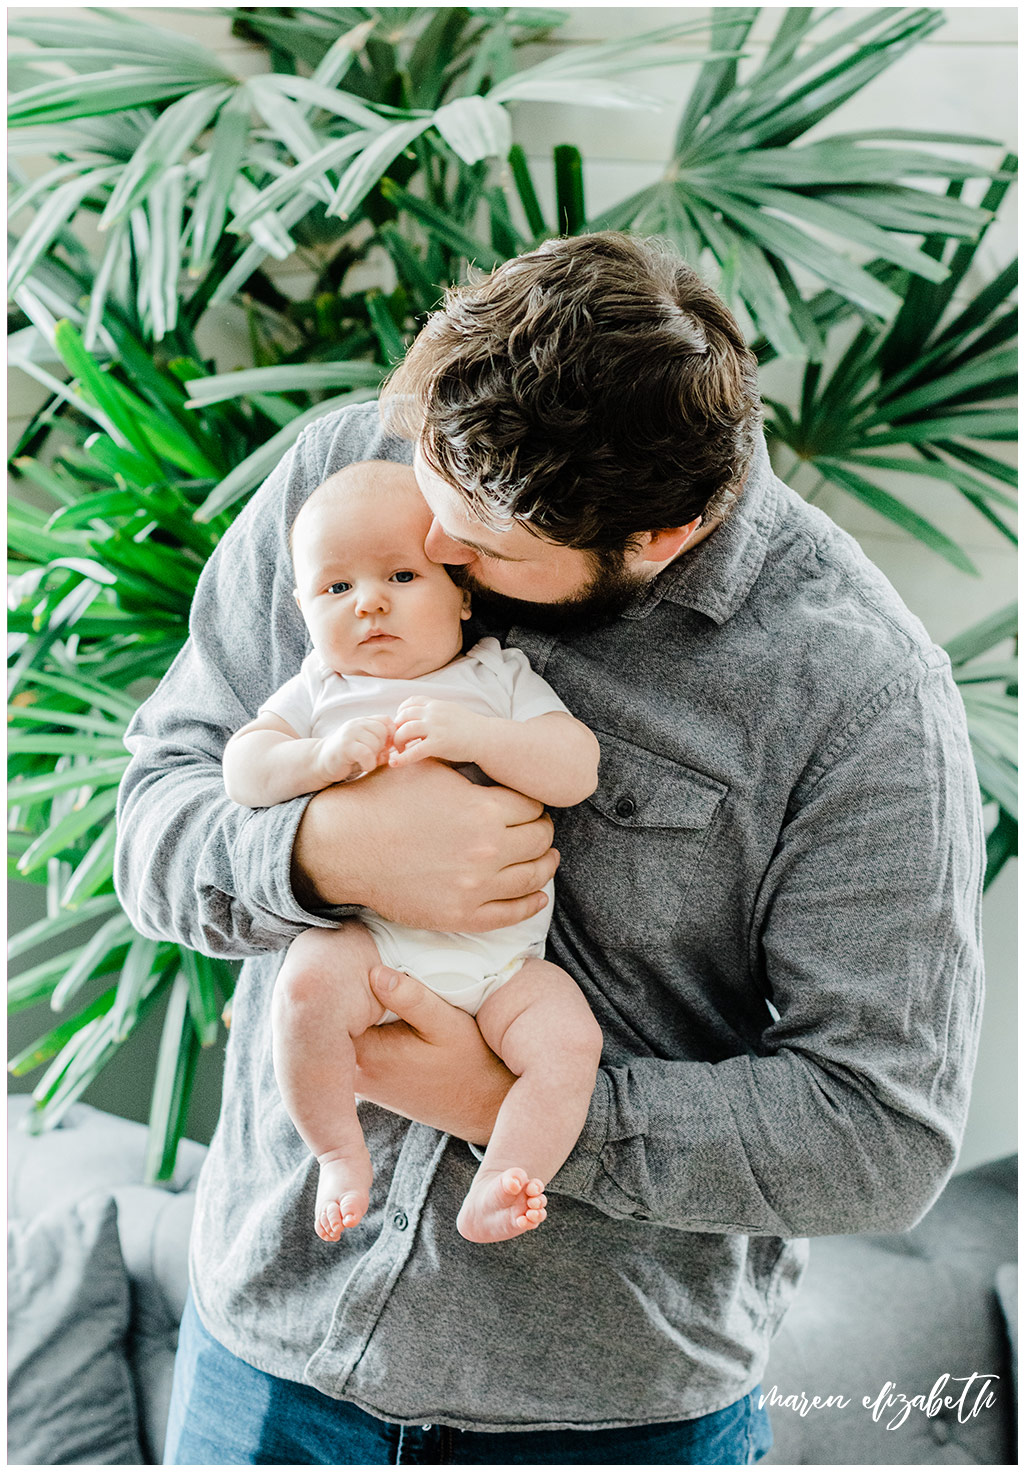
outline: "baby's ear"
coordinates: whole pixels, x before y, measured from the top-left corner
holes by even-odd
[[[301,612],[301,599],[297,588],[293,588],[292,593],[296,603]]]

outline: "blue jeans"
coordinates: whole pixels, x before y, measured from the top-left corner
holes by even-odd
[[[204,1329],[189,1297],[181,1327],[164,1460],[164,1465],[312,1465],[616,1463],[630,1465],[723,1465],[756,1463],[772,1445],[768,1414],[757,1406],[758,1389],[725,1409],[694,1420],[608,1430],[483,1433],[440,1425],[407,1427],[383,1421],[346,1402],[334,1400],[310,1386],[259,1372],[231,1354]]]

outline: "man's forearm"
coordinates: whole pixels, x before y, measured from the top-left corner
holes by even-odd
[[[873,1098],[869,1089],[829,1074],[795,1053],[755,1059],[735,1058],[712,1064],[642,1059],[600,1070],[588,1121],[573,1153],[548,1188],[584,1200],[616,1219],[646,1221],[682,1230],[790,1237],[908,1229],[932,1202],[952,1168],[959,1129],[953,1120],[927,1125]]]
[[[290,887],[287,859],[302,806],[301,800],[255,812],[232,803],[225,793],[219,762],[193,760],[151,764],[140,750],[123,779],[119,805],[115,879],[118,895],[135,928],[143,935],[172,940],[207,954],[237,959],[283,948],[314,920]]]
[[[552,825],[537,802],[502,787],[479,787],[445,764],[427,759],[402,768],[380,767],[357,782],[328,788],[310,799],[297,830],[292,853],[292,884],[311,908],[358,904],[396,922],[430,930],[485,932],[535,915],[547,902],[542,891],[556,869],[558,857],[550,848]]]
[[[369,903],[363,889],[358,861],[366,821],[365,802],[367,778],[360,783],[323,789],[310,799],[296,829],[291,855],[291,881],[296,896],[311,911],[339,905],[363,906]]]

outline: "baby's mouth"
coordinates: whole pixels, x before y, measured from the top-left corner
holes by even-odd
[[[398,637],[381,630],[372,630],[359,642],[363,645],[373,643],[396,640]]]

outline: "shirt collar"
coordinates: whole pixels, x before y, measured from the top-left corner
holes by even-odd
[[[634,619],[645,617],[664,598],[704,614],[718,624],[724,624],[741,606],[763,566],[776,515],[779,486],[772,471],[763,434],[759,433],[753,459],[742,491],[727,520],[691,551],[684,552],[655,579],[648,591],[624,612],[624,617]]]

